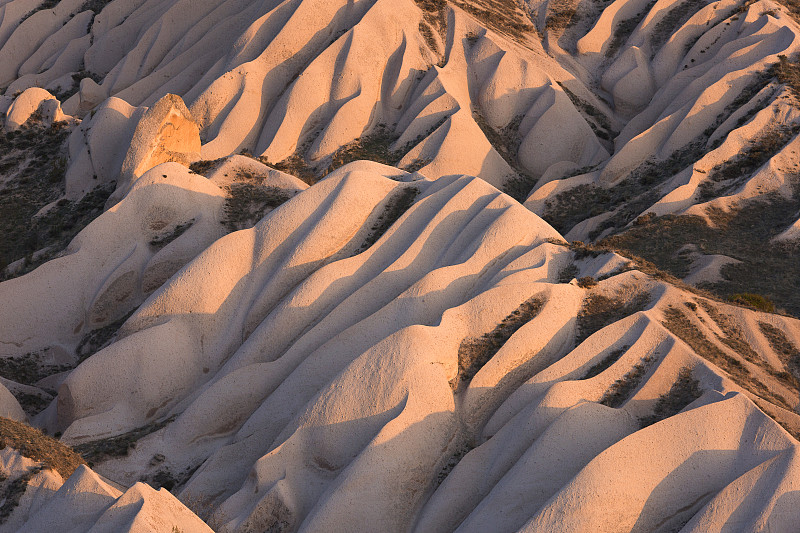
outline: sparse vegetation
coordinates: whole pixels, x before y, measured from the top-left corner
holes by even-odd
[[[0,505],[0,524],[4,524],[18,506],[22,497],[27,490],[29,484],[33,477],[42,470],[38,467],[34,467],[15,479],[6,483],[0,495],[0,501],[2,501],[2,505]]]
[[[559,277],[558,279],[559,283],[568,283],[578,275],[579,271],[578,267],[574,263],[570,263],[559,273]]]
[[[20,25],[37,12],[45,10],[52,9],[57,6],[60,2],[60,0],[45,0],[35,8],[23,16],[20,22]]]
[[[789,382],[793,384],[795,388],[800,387],[800,351],[787,337],[779,328],[765,322],[759,322],[759,327],[762,333],[767,339],[772,349],[778,356],[788,371],[789,376],[781,376],[785,382]]]
[[[559,85],[564,91],[578,111],[582,114],[593,131],[598,138],[609,141],[616,137],[618,133],[613,128],[607,116],[595,106],[582,99],[559,82]]]
[[[51,127],[45,127],[33,117],[18,131],[0,134],[0,174],[5,182],[0,181],[0,229],[5,237],[0,242],[0,271],[12,262],[38,250],[39,234],[31,229],[31,221],[37,211],[63,194],[63,178],[66,160],[62,148],[69,132],[63,123],[56,123]]]
[[[0,442],[2,448],[9,447],[18,451],[22,455],[42,464],[43,468],[47,468],[57,471],[65,479],[69,477],[77,467],[86,462],[73,449],[46,435],[37,429],[23,423],[0,417]]]
[[[574,252],[576,260],[588,257],[597,257],[603,254],[615,253],[630,260],[627,264],[613,272],[600,277],[599,281],[620,273],[634,269],[650,276],[655,279],[663,281],[684,290],[711,300],[720,300],[716,295],[708,291],[690,285],[666,271],[660,269],[653,263],[622,248],[608,246],[606,239],[599,245],[587,244],[580,241],[574,241],[568,244],[560,243]]]
[[[154,237],[149,244],[156,250],[162,249],[185,233],[194,223],[196,219],[191,219],[185,223],[177,225],[170,231],[164,234]]]
[[[689,215],[657,217],[647,223],[633,227],[622,233],[603,240],[600,244],[621,251],[627,255],[634,254],[652,262],[659,268],[681,278],[688,274],[690,261],[677,252],[688,245],[695,245],[700,253],[725,255],[742,262],[723,266],[721,281],[702,285],[707,289],[724,298],[747,294],[760,296],[734,298],[734,302],[769,312],[782,308],[793,314],[800,314],[800,301],[795,293],[785,288],[800,286],[800,265],[796,260],[796,245],[772,243],[772,239],[796,220],[800,204],[800,194],[788,199],[777,193],[768,193],[727,213],[716,211],[710,212],[716,227],[709,226],[701,217]]]
[[[734,303],[761,311],[770,313],[774,313],[776,310],[774,303],[768,298],[759,294],[747,293],[737,293],[728,297],[729,301]]]
[[[391,196],[382,213],[360,247],[356,250],[355,254],[361,253],[369,248],[413,205],[414,201],[419,193],[419,189],[415,187],[403,187]]]
[[[42,354],[35,352],[30,352],[23,355],[14,357],[4,357],[0,358],[0,374],[5,378],[24,385],[33,385],[40,380],[48,376],[73,368],[69,365],[52,365],[42,363]]]
[[[551,8],[547,15],[545,25],[545,29],[555,32],[564,30],[577,23],[579,19],[575,7],[565,2],[564,4],[560,3],[554,6],[551,2]]]
[[[793,410],[791,406],[780,396],[771,392],[768,387],[755,377],[751,373],[742,361],[728,354],[708,339],[692,321],[680,310],[674,307],[669,307],[664,312],[664,318],[663,325],[674,334],[688,344],[697,354],[711,362],[726,372],[734,382],[750,392],[786,409]]]
[[[82,456],[85,461],[91,466],[111,458],[127,456],[130,451],[136,447],[137,441],[144,437],[161,429],[174,420],[175,417],[171,417],[164,420],[143,426],[121,435],[80,444],[74,447],[75,451]]]
[[[708,139],[729,116],[748,102],[771,82],[774,76],[773,69],[768,69],[754,76],[753,80],[697,139],[676,151],[663,161],[649,160],[645,161],[614,186],[605,188],[590,184],[584,184],[562,192],[547,201],[543,218],[562,234],[566,234],[576,225],[583,220],[611,212],[610,216],[598,224],[588,237],[593,240],[607,233],[612,234],[621,230],[657,201],[661,194],[660,187],[668,179],[702,157],[708,151],[717,147],[726,136],[720,136],[712,146],[707,146]],[[597,114],[590,113],[572,95],[573,103],[586,114],[598,120]]]
[[[584,380],[593,378],[600,374],[609,368],[621,358],[622,356],[630,347],[626,345],[611,351],[601,361],[589,368],[581,379]]]
[[[449,458],[448,460],[439,472],[434,482],[434,488],[440,486],[441,484],[463,458],[474,448],[467,443],[463,443]]]
[[[21,392],[18,392],[14,395],[24,412],[30,417],[32,417],[44,410],[50,403],[53,399],[53,396],[46,394],[37,394]]]
[[[639,422],[642,428],[649,426],[677,414],[693,402],[702,396],[702,391],[699,381],[693,377],[691,368],[686,367],[681,369],[676,380],[673,384],[668,392],[661,396],[654,407],[653,414],[640,418]]]
[[[629,398],[632,394],[640,385],[655,360],[653,356],[648,356],[635,365],[633,368],[620,379],[616,380],[603,395],[598,402],[609,407],[616,408],[621,407]]]
[[[701,156],[703,149],[700,143],[695,142],[677,151],[664,161],[658,162],[650,160],[645,162],[638,167],[624,180],[607,191],[611,200],[607,208],[603,208],[603,212],[613,211],[612,215],[598,224],[596,228],[589,233],[590,240],[596,239],[609,230],[612,232],[617,231],[638,218],[639,214],[655,203],[660,196],[659,186],[663,184],[666,180],[682,170]]]
[[[800,64],[796,57],[792,62],[784,55],[778,55],[779,61],[773,68],[774,74],[780,83],[786,84],[796,96],[800,96]],[[796,18],[800,17],[800,3],[797,3],[792,11]],[[787,4],[793,4],[796,0],[792,0]]]
[[[201,160],[190,164],[189,167],[190,171],[203,176],[207,177],[209,173],[220,165],[226,158],[220,158],[213,160]]]
[[[80,84],[83,79],[88,78],[92,79],[95,83],[99,84],[104,80],[100,76],[92,72],[85,70],[82,65],[80,70],[72,74],[72,86],[62,92],[53,93],[54,96],[63,103],[69,98],[78,92],[80,88]]]
[[[113,183],[95,188],[78,201],[72,201],[62,198],[43,215],[35,218],[38,211],[64,194],[64,174],[66,170],[65,142],[69,134],[69,130],[64,123],[57,122],[50,127],[45,127],[33,118],[18,131],[0,134],[0,175],[5,181],[0,180],[0,232],[6,237],[0,241],[0,280],[8,279],[25,274],[58,255],[81,230],[103,212],[103,206],[113,190]],[[23,259],[12,270],[6,270],[7,265]]]
[[[578,286],[585,289],[589,289],[596,286],[598,283],[593,276],[586,276],[577,280]]]
[[[390,150],[390,146],[400,137],[382,124],[375,133],[356,140],[341,148],[334,153],[328,167],[322,171],[322,177],[351,162],[362,160],[368,160],[393,166],[399,162],[403,154]]]
[[[758,169],[782,149],[800,130],[800,126],[796,125],[792,127],[786,126],[778,127],[756,139],[752,140],[743,151],[713,168],[708,174],[708,178],[700,184],[699,202],[704,202],[717,197],[725,196],[734,192],[742,186],[752,175]]]
[[[449,117],[443,117],[426,132],[396,150],[389,148],[401,137],[384,124],[379,124],[375,131],[341,147],[335,152],[327,162],[327,166],[314,167],[307,163],[305,156],[306,152],[318,133],[309,137],[290,157],[278,163],[271,163],[264,157],[255,157],[245,150],[242,153],[278,170],[292,175],[311,185],[330,173],[351,162],[362,160],[368,160],[391,166],[398,166],[403,157],[415,146],[442,125]],[[403,169],[409,172],[418,170],[430,162],[424,159],[418,159]]]
[[[227,187],[228,194],[224,207],[225,219],[222,223],[228,231],[232,232],[252,227],[271,210],[286,202],[291,196],[282,189],[275,187],[267,187],[246,183],[233,183]]]
[[[114,339],[117,332],[125,322],[135,312],[134,308],[123,317],[107,325],[89,332],[85,335],[76,348],[76,354],[78,358],[78,362],[82,362],[110,344]]]
[[[633,17],[621,21],[616,27],[612,38],[605,53],[607,57],[611,58],[615,55],[652,8],[655,4],[657,0],[651,0],[642,10]]]
[[[495,150],[515,172],[504,184],[503,192],[520,202],[525,200],[536,182],[535,178],[527,173],[518,163],[517,155],[521,140],[518,132],[523,116],[518,116],[501,130],[494,130],[477,110],[473,109],[473,118]]]
[[[656,24],[650,36],[650,48],[654,56],[674,33],[678,29],[682,27],[696,12],[706,5],[702,0],[685,0],[674,7]]]
[[[582,184],[562,192],[547,200],[545,211],[541,217],[563,235],[567,233],[576,225],[587,218],[600,215],[605,211],[606,206],[613,202],[609,191],[601,187],[591,184]]]
[[[86,11],[88,10],[93,12],[94,14],[90,23],[89,24],[90,29],[91,27],[95,16],[99,14],[112,0],[86,0],[78,11],[79,12]]]
[[[76,349],[77,360],[72,364],[53,365],[42,361],[50,359],[37,352],[30,352],[21,356],[0,358],[0,374],[5,378],[21,384],[38,387],[37,383],[41,380],[55,374],[71,370],[78,364],[109,344],[120,327],[134,311],[131,311],[119,320],[101,328],[89,332],[81,341]],[[37,414],[49,405],[56,391],[43,388],[40,393],[33,393],[11,390],[25,412],[30,416]]]
[[[433,52],[439,54],[444,52],[439,49],[435,35],[436,33],[443,39],[446,34],[446,18],[445,11],[447,4],[446,0],[415,0],[415,3],[423,10],[423,20],[419,25],[419,30],[425,40],[427,45]]]
[[[644,210],[652,205],[659,198],[657,186],[698,158],[702,152],[699,144],[693,144],[672,154],[667,160],[660,162],[646,161],[634,170],[622,181],[608,189],[591,184],[583,184],[562,192],[546,202],[546,207],[543,218],[561,233],[565,234],[581,221],[612,211],[612,216],[603,221],[589,235],[591,239],[595,239],[608,229],[621,228],[636,218]]]
[[[260,161],[273,167],[278,170],[294,176],[306,183],[312,185],[318,181],[317,173],[306,161],[299,151],[282,161],[274,164],[269,163],[266,159],[259,157]]]
[[[422,158],[418,158],[413,161],[409,164],[401,168],[403,170],[410,173],[416,172],[420,170],[432,162],[432,159]]]
[[[545,303],[544,299],[538,296],[534,296],[521,304],[516,310],[506,317],[490,332],[483,335],[479,338],[465,339],[459,347],[458,356],[458,375],[450,384],[457,391],[461,389],[461,382],[468,383],[477,373],[501,348],[515,332],[538,315]]]
[[[510,37],[524,44],[530,34],[536,31],[527,7],[524,3],[516,0],[454,0],[453,3],[496,32]]]
[[[663,312],[665,319],[663,323],[665,327],[689,345],[697,354],[718,366],[739,380],[745,380],[750,378],[750,372],[741,362],[723,351],[707,338],[701,331],[683,312],[676,308],[670,307]]]
[[[579,313],[577,321],[577,333],[576,344],[579,344],[596,332],[609,325],[646,308],[650,300],[650,294],[642,291],[628,296],[621,295],[613,299],[600,293],[591,293],[587,296]]]
[[[9,279],[29,272],[48,261],[57,257],[64,251],[75,236],[103,212],[105,204],[115,187],[115,183],[106,183],[93,189],[77,201],[63,199],[41,216],[30,219],[26,226],[15,228],[14,233],[24,235],[23,241],[17,243],[8,253],[8,258],[25,258],[24,263],[12,271],[5,272],[2,277]],[[0,198],[0,212],[3,202]],[[29,203],[27,207],[34,208]]]
[[[700,305],[721,330],[724,335],[721,336],[717,334],[717,338],[730,348],[740,355],[746,360],[755,364],[766,364],[766,361],[757,354],[748,343],[743,333],[733,318],[719,311],[716,307],[706,300],[701,299],[697,300]]]
[[[173,473],[171,469],[165,467],[158,470],[152,475],[144,476],[139,481],[145,482],[157,489],[163,488],[169,491],[172,491],[184,485],[199,468],[200,463],[192,467],[187,468],[177,474]],[[150,463],[152,467],[164,461],[165,457],[160,454],[156,454]]]

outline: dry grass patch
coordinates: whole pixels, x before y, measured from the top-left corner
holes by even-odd
[[[454,0],[453,3],[496,32],[507,36],[524,44],[528,37],[536,31],[526,4],[522,1],[512,0]]]
[[[779,61],[773,68],[774,73],[779,82],[785,84],[792,90],[795,95],[800,95],[800,63],[796,58],[791,61],[784,55],[778,55]],[[792,0],[788,2],[784,1],[784,4],[793,5],[797,8],[791,11],[797,19],[800,14],[800,2],[795,3],[795,0]]]
[[[566,234],[580,222],[610,212],[609,217],[602,221],[588,235],[593,241],[604,234],[613,234],[623,230],[658,200],[662,194],[661,187],[666,181],[721,144],[726,136],[720,136],[711,147],[706,146],[710,136],[737,110],[746,104],[774,79],[772,68],[755,75],[752,82],[716,117],[713,123],[697,138],[662,161],[652,159],[645,161],[614,186],[606,188],[591,184],[585,184],[563,191],[547,201],[542,217],[562,234]],[[602,138],[602,130],[608,131],[609,135],[617,135],[602,121],[603,115],[599,110],[593,110],[565,89],[575,105],[585,116],[597,135]],[[591,169],[581,169],[580,174]]]
[[[277,187],[267,187],[246,183],[233,183],[225,188],[228,193],[224,206],[225,219],[221,223],[231,232],[252,227],[270,211],[290,199],[290,195],[285,191]]]
[[[624,232],[601,241],[601,245],[617,250],[622,254],[640,256],[673,275],[683,277],[688,274],[690,262],[678,252],[687,245],[694,245],[700,253],[726,255],[742,262],[726,265],[721,272],[723,280],[702,286],[722,298],[733,298],[733,303],[768,311],[769,307],[742,296],[748,293],[773,302],[779,311],[800,314],[800,300],[795,289],[800,285],[800,264],[797,260],[797,246],[789,244],[774,244],[770,241],[796,220],[800,204],[800,188],[789,200],[778,193],[770,193],[747,203],[728,213],[710,212],[716,226],[709,226],[701,217],[689,215],[656,217],[641,225],[633,226]]]
[[[161,429],[174,420],[175,416],[143,426],[121,435],[80,444],[75,446],[74,449],[91,466],[108,459],[127,456],[130,451],[136,447],[137,441],[144,437]]]
[[[635,365],[633,368],[620,379],[615,381],[603,395],[598,403],[614,408],[619,408],[631,397],[634,391],[638,389],[656,359],[652,356],[648,356]]]
[[[723,162],[713,168],[708,174],[707,179],[700,184],[698,202],[705,202],[714,198],[730,195],[740,188],[756,171],[787,145],[800,129],[798,125],[792,126],[782,125],[750,141],[745,149],[734,157]]]
[[[55,470],[66,480],[80,464],[86,464],[83,458],[71,448],[26,424],[0,417],[0,443],[3,448],[10,447],[18,451],[22,455],[42,464],[43,468]]]
[[[699,381],[693,377],[691,368],[685,367],[680,370],[677,380],[675,381],[668,392],[660,396],[653,410],[653,414],[639,419],[640,424],[642,428],[646,427],[668,418],[677,414],[693,402],[702,396],[702,391]]]
[[[549,2],[545,23],[545,29],[555,32],[562,31],[574,25],[581,19],[577,13],[576,4],[571,0],[558,0]]]
[[[661,324],[691,347],[698,355],[711,362],[726,372],[732,380],[746,390],[770,402],[789,410],[793,410],[792,406],[781,396],[772,392],[767,386],[754,376],[742,361],[728,354],[708,339],[692,321],[681,311],[671,306],[664,311],[664,320]]]
[[[446,15],[445,11],[447,4],[446,0],[413,0],[423,12],[423,20],[419,25],[419,30],[431,50],[438,54],[444,51],[439,50],[435,36],[436,33],[443,39],[446,34]]]
[[[788,376],[785,375],[781,376],[783,381],[790,383],[797,389],[800,385],[800,351],[787,337],[781,330],[765,322],[759,322],[759,328],[768,341],[771,347],[781,360],[788,371]]]
[[[64,194],[64,176],[67,161],[65,144],[70,131],[64,123],[57,122],[48,128],[33,119],[18,131],[0,134],[0,232],[4,238],[0,240],[0,280],[19,276],[32,270],[64,249],[76,234],[101,213],[105,202],[113,189],[110,185],[94,189],[78,202],[62,199],[43,216],[34,219],[35,214],[44,206],[56,200]],[[21,267],[11,272],[3,272],[7,265],[21,259],[25,260]]]
[[[705,6],[706,2],[702,0],[685,0],[674,7],[656,24],[650,36],[650,47],[654,56],[658,51],[678,29],[682,27],[694,14]]]
[[[506,317],[490,332],[483,335],[479,338],[464,339],[459,347],[458,354],[458,374],[451,383],[454,390],[460,390],[460,384],[469,382],[477,373],[501,348],[515,332],[538,315],[545,303],[545,299],[539,296],[534,296],[521,304],[516,310]]]
[[[650,294],[646,292],[639,292],[629,297],[625,296],[610,297],[599,293],[590,293],[585,299],[577,318],[577,330],[576,345],[578,345],[594,333],[613,323],[623,319],[635,313],[646,309],[650,301]]]
[[[728,297],[728,301],[743,307],[748,307],[755,310],[770,313],[776,313],[776,308],[773,302],[768,298],[759,294],[747,293],[737,293]]]
[[[517,154],[522,140],[519,134],[519,127],[524,115],[519,115],[503,128],[498,130],[490,126],[477,109],[472,110],[473,119],[483,132],[485,136],[495,150],[515,172],[515,175],[509,177],[502,188],[504,192],[521,203],[525,200],[536,182],[535,178],[527,173],[518,163]]]
[[[202,160],[191,163],[189,166],[190,171],[203,176],[206,176],[224,162],[226,158],[222,157],[214,160]]]
[[[388,230],[413,204],[420,191],[415,187],[404,187],[392,195],[381,214],[362,244],[357,250],[354,255],[361,253],[368,249],[384,235]]]
[[[613,128],[610,121],[606,115],[595,106],[587,102],[571,91],[561,83],[557,82],[571,101],[577,110],[582,114],[584,118],[598,138],[610,141],[619,134]]]
[[[622,355],[631,347],[627,345],[609,352],[601,361],[589,368],[582,378],[579,379],[583,380],[590,379],[600,374],[609,368],[621,358]]]

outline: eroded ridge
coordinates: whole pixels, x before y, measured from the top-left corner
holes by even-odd
[[[742,529],[788,531],[796,526],[800,389],[800,325],[796,313],[798,186],[797,26],[795,8],[771,2],[392,0],[256,2],[225,0],[10,1],[0,4],[0,148],[0,210],[15,233],[2,245],[0,296],[0,531],[52,531],[69,522],[76,531],[380,531],[710,531],[737,520]]]

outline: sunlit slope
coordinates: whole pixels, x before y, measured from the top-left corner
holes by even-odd
[[[792,530],[797,519],[800,382],[800,322],[784,311],[797,312],[798,165],[797,26],[790,7],[771,2],[513,2],[508,0],[212,1],[0,1],[0,223],[11,238],[0,249],[0,435],[2,439],[0,532],[55,529],[68,518],[75,531],[664,531]],[[39,427],[58,441],[19,428]],[[68,469],[47,454],[69,457]]]

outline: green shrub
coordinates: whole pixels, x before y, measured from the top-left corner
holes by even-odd
[[[729,296],[728,300],[731,302],[758,310],[770,313],[774,313],[776,310],[774,303],[768,298],[759,294],[749,293],[738,293]]]

